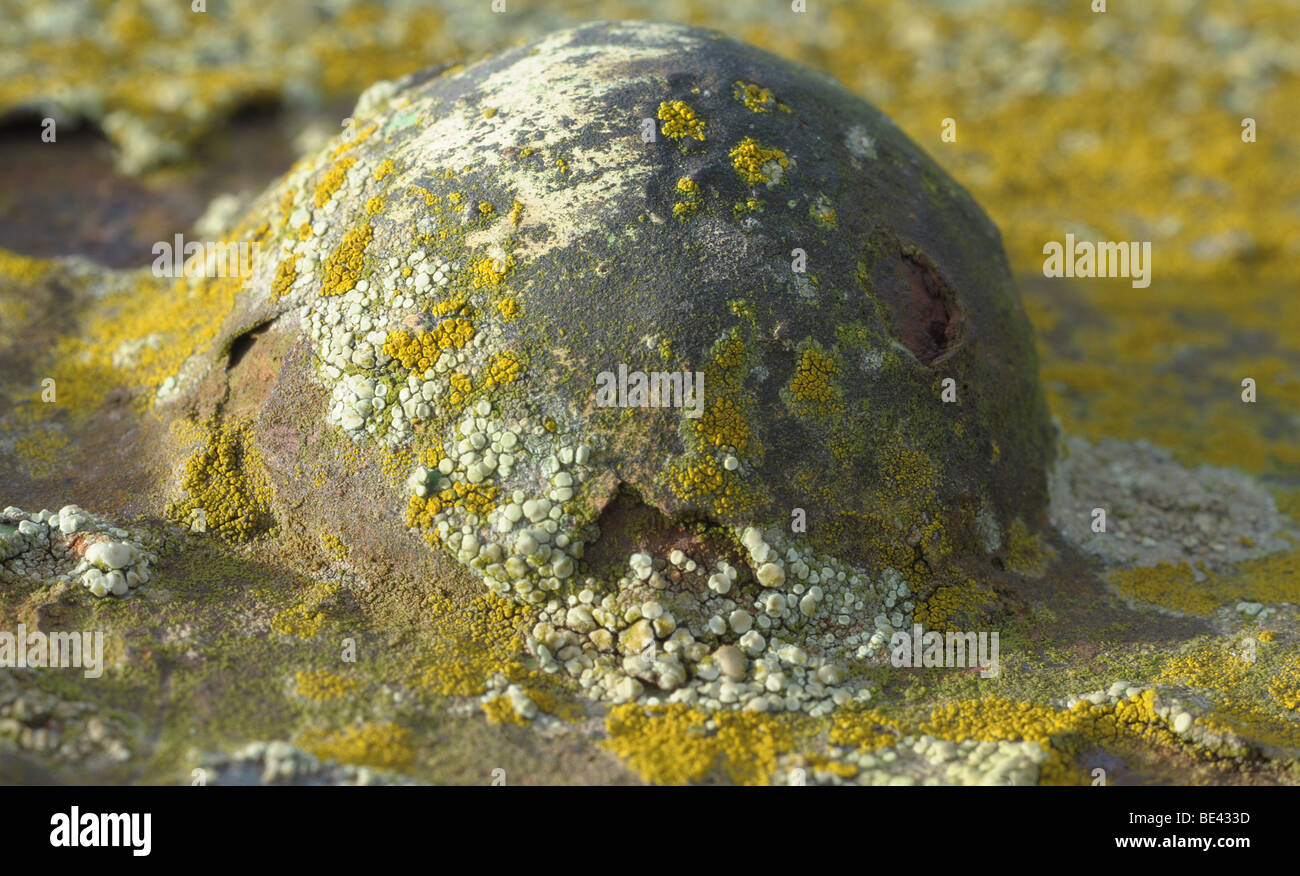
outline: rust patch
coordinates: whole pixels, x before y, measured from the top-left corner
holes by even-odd
[[[933,263],[917,250],[902,249],[898,261],[898,266],[906,282],[903,301],[893,303],[891,329],[895,337],[923,364],[929,366],[940,363],[955,353],[960,346],[963,337],[964,315],[953,289]]]

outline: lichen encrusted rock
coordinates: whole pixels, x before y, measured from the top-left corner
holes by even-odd
[[[447,551],[497,593],[537,613],[530,648],[547,669],[565,668],[603,696],[636,700],[645,682],[717,705],[800,708],[843,701],[844,661],[876,657],[891,631],[911,623],[914,593],[956,581],[999,549],[1013,521],[1036,525],[1042,516],[1052,433],[1037,382],[1032,333],[1013,289],[997,231],[969,197],[880,113],[828,78],[714,33],[668,24],[624,22],[583,25],[461,68],[378,84],[360,100],[349,134],[297,166],[241,220],[267,251],[213,346],[232,364],[271,348],[280,371],[232,367],[226,416],[251,411],[246,458],[263,459],[278,508],[292,509],[293,525],[327,535],[364,516],[369,541],[383,545],[408,529]],[[600,374],[677,373],[703,392],[656,406],[602,407]],[[306,484],[305,466],[343,453],[400,475],[378,492],[342,480]],[[198,406],[212,362],[197,354],[159,388],[158,406]],[[175,507],[215,516],[192,496]],[[786,693],[782,673],[793,673],[800,695]]]

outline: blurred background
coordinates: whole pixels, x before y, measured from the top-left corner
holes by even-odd
[[[146,267],[153,241],[202,232],[203,224],[261,189],[336,132],[366,85],[433,65],[458,62],[574,22],[603,18],[657,18],[713,28],[829,73],[883,110],[975,196],[999,226],[1030,317],[1038,329],[1042,374],[1054,412],[1070,435],[1148,440],[1172,448],[1181,462],[1235,466],[1262,476],[1292,516],[1300,515],[1300,33],[1300,2],[1211,0],[1112,3],[1096,13],[1090,1],[936,0],[808,0],[802,14],[782,0],[505,1],[502,13],[488,0],[279,2],[275,0],[0,0],[0,248],[30,256],[80,255],[114,267]],[[1152,283],[1138,290],[1126,279],[1044,280],[1042,247],[1069,233],[1080,240],[1151,241]],[[1258,403],[1242,404],[1240,382],[1249,376],[1258,384]],[[45,118],[56,120],[57,141],[41,141]],[[955,122],[956,141],[941,140],[945,118]],[[1245,119],[1252,119],[1256,142],[1243,140]]]

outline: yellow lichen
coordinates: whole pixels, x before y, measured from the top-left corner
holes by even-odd
[[[424,497],[413,495],[409,497],[406,519],[409,526],[426,530],[431,529],[435,524],[435,517],[442,512],[454,509],[466,514],[475,514],[482,519],[496,507],[496,498],[500,491],[500,487],[456,481],[447,488],[432,495]]]
[[[367,224],[353,229],[346,234],[338,246],[326,260],[324,267],[324,277],[320,294],[324,296],[342,295],[350,291],[360,278],[364,260],[364,251],[373,239],[373,229]]]
[[[346,727],[340,731],[331,733],[319,730],[308,730],[299,737],[297,744],[323,761],[332,760],[339,763],[393,770],[404,770],[415,760],[410,731],[391,722]]]
[[[508,697],[501,695],[488,700],[480,705],[489,722],[497,724],[512,724],[520,726],[527,726],[529,722],[521,716],[513,706]]]
[[[472,393],[473,387],[471,379],[462,372],[453,372],[448,379],[449,386],[448,399],[450,405],[454,408],[462,406]]]
[[[843,412],[843,398],[837,383],[840,371],[837,358],[815,342],[807,342],[800,347],[794,373],[785,391],[793,414],[802,417],[831,417]]]
[[[515,353],[507,351],[494,357],[489,367],[488,373],[484,381],[484,385],[489,388],[509,385],[520,375],[523,365],[523,360]]]
[[[1223,604],[1238,600],[1300,603],[1300,553],[1289,551],[1271,555],[1262,559],[1243,563],[1228,571],[1203,571],[1198,582],[1196,572],[1184,562],[1176,566],[1165,563],[1152,567],[1141,567],[1113,572],[1110,579],[1118,592],[1141,602],[1163,606],[1170,609],[1204,615],[1212,614]]]
[[[744,104],[747,108],[756,113],[765,113],[778,108],[784,112],[791,112],[790,108],[778,102],[771,90],[756,84],[738,81],[733,84],[733,97]]]
[[[1048,559],[1039,534],[1031,532],[1019,518],[1013,520],[1008,529],[1004,557],[1004,562],[1009,569],[1030,577],[1041,577],[1046,570]]]
[[[696,181],[688,177],[681,177],[676,184],[676,189],[683,199],[673,204],[673,215],[682,218],[699,210],[699,186]]]
[[[526,669],[521,660],[524,649],[524,638],[519,627],[532,624],[530,612],[514,602],[484,593],[465,603],[443,595],[433,597],[430,611],[437,621],[440,634],[428,644],[428,649],[415,659],[412,668],[415,685],[448,696],[476,696],[485,693],[487,678],[497,672],[515,684],[540,679],[541,669]]]
[[[357,682],[353,679],[342,676],[323,670],[299,670],[294,677],[294,687],[297,694],[316,703],[326,703],[349,695],[357,689]]]
[[[475,259],[470,264],[470,272],[471,282],[474,289],[499,286],[503,283],[508,273],[515,265],[513,257],[508,257],[504,260],[498,260],[486,255]]]
[[[632,704],[613,707],[606,717],[606,730],[610,737],[601,744],[619,756],[645,779],[652,783],[674,785],[703,780],[719,768],[732,780],[747,785],[768,785],[778,767],[778,755],[795,747],[801,739],[813,731],[812,722],[800,717],[749,712],[720,712],[711,716],[681,704],[647,707]],[[708,728],[711,719],[715,729]]]
[[[323,175],[316,187],[314,197],[314,202],[317,207],[323,207],[330,202],[345,180],[348,169],[355,163],[356,158],[348,157],[340,160]]]
[[[184,497],[168,505],[167,516],[188,529],[199,518],[208,532],[215,532],[232,541],[248,541],[271,530],[275,522],[270,507],[272,494],[260,454],[253,443],[251,430],[247,423],[217,424],[208,428],[205,446],[185,462],[180,485]]]
[[[349,151],[362,143],[372,134],[377,130],[377,124],[371,123],[351,136],[344,136],[343,140],[332,150],[330,155],[331,159],[336,159],[345,152]]]
[[[968,630],[977,627],[980,621],[992,615],[997,606],[996,595],[989,584],[972,578],[939,586],[923,601],[917,605],[913,619],[926,629],[942,632]]]
[[[789,168],[789,159],[781,149],[765,147],[752,137],[747,137],[729,153],[734,168],[744,181],[751,185],[771,182],[779,169],[783,170]]]
[[[339,591],[339,585],[331,582],[318,582],[304,592],[298,603],[278,613],[270,622],[271,629],[278,634],[305,640],[309,640],[318,635],[324,626],[326,618],[322,609],[324,604],[334,599]]]
[[[301,259],[302,253],[296,253],[282,259],[277,268],[271,287],[273,298],[278,299],[287,293],[297,278],[297,262]]]
[[[497,308],[502,317],[507,320],[512,320],[518,317],[521,311],[520,306],[516,299],[506,297],[497,301]]]
[[[347,548],[339,537],[331,533],[326,533],[321,536],[322,544],[333,554],[341,559],[347,557]]]
[[[661,130],[664,135],[679,141],[687,137],[701,141],[705,140],[705,122],[688,104],[680,100],[660,102],[657,113],[658,118],[662,123]]]
[[[442,319],[433,330],[413,335],[405,330],[396,330],[387,335],[384,346],[384,352],[396,360],[412,374],[420,375],[434,366],[442,352],[462,348],[474,338],[475,332],[472,322],[462,317]]]

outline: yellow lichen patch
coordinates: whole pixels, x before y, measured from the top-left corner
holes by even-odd
[[[1199,719],[1195,722],[1203,729],[1214,734],[1234,734],[1252,742],[1281,749],[1300,750],[1300,727],[1294,716],[1278,716],[1256,705],[1235,702],[1226,704]]]
[[[1029,577],[1037,578],[1045,573],[1048,559],[1039,534],[1030,532],[1019,518],[1013,520],[1008,530],[1004,558],[1005,565],[1012,570]]]
[[[1163,563],[1153,567],[1143,567],[1113,572],[1110,580],[1119,593],[1139,601],[1175,610],[1204,615],[1212,614],[1222,605],[1237,600],[1243,600],[1267,603],[1279,602],[1300,603],[1300,552],[1289,551],[1241,564],[1226,572],[1203,571],[1203,581],[1197,581],[1195,571],[1185,563],[1175,566]]]
[[[56,432],[45,432],[17,439],[13,448],[16,456],[24,465],[32,478],[41,478],[51,474],[68,444],[68,439],[64,434]]]
[[[795,749],[800,736],[808,733],[808,722],[786,713],[772,715],[748,711],[724,711],[713,716],[717,729],[717,740],[726,772],[733,781],[747,785],[770,785],[777,769],[779,756]]]
[[[744,342],[734,330],[717,341],[711,351],[712,363],[725,374],[729,381],[743,377],[738,372],[746,361],[746,350]],[[744,301],[732,301],[731,308],[736,315],[744,318],[748,315],[752,315],[752,308]]]
[[[408,526],[428,530],[434,526],[434,517],[446,510],[455,509],[484,518],[495,508],[495,501],[500,491],[500,487],[456,481],[448,488],[426,497],[415,495],[409,497],[406,517]]]
[[[1087,748],[1124,739],[1139,739],[1149,744],[1180,746],[1180,741],[1154,709],[1155,691],[1147,690],[1115,705],[1095,706],[1082,699],[1072,709],[1065,710],[997,697],[948,703],[936,707],[918,728],[920,732],[959,743],[966,740],[987,741],[1026,741],[1038,743],[1050,756],[1040,766],[1039,783],[1047,785],[1078,784],[1087,782],[1087,775],[1073,763],[1076,754]]]
[[[271,629],[278,634],[305,640],[310,640],[319,634],[325,623],[325,616],[322,610],[323,605],[337,596],[340,587],[336,584],[331,582],[318,582],[308,589],[297,604],[278,613],[270,622]]]
[[[501,695],[488,700],[480,705],[490,723],[499,724],[512,724],[520,726],[526,726],[530,723],[516,711],[508,697]]]
[[[680,704],[647,707],[632,704],[613,707],[605,719],[609,738],[601,744],[619,756],[646,780],[653,783],[673,785],[702,780],[719,767],[735,782],[750,785],[768,785],[778,767],[778,757],[796,748],[801,740],[813,732],[815,722],[791,715],[770,715],[754,712],[721,712],[711,716],[715,729],[709,730],[709,715]]]
[[[52,403],[29,406],[33,418],[42,419],[58,411],[69,411],[75,416],[90,415],[110,392],[123,387],[147,391],[131,393],[131,403],[142,408],[153,403],[157,391],[189,358],[211,349],[247,280],[246,276],[154,278],[147,271],[121,275],[105,283],[105,294],[80,306],[76,331],[60,337],[40,372],[56,380],[57,394]],[[246,244],[251,254],[254,242],[242,236],[245,232],[237,229],[230,237],[215,244],[212,252],[226,252],[229,259],[229,247]]]
[[[499,286],[503,283],[508,273],[515,265],[513,257],[508,257],[503,261],[485,255],[473,260],[470,265],[470,272],[471,282],[474,289]]]
[[[1252,666],[1242,655],[1232,653],[1221,647],[1203,646],[1169,658],[1154,681],[1159,684],[1185,685],[1224,694],[1245,679]]]
[[[515,353],[507,351],[494,357],[489,367],[488,373],[484,381],[484,385],[489,388],[509,385],[519,376],[523,367],[523,360]]]
[[[462,372],[457,371],[449,375],[448,382],[449,386],[448,401],[453,408],[463,405],[473,391],[472,380]]]
[[[422,198],[426,207],[434,207],[440,203],[441,197],[434,194],[428,190],[422,187],[412,185],[408,191]]]
[[[251,431],[246,423],[232,425],[216,424],[208,428],[205,446],[186,461],[179,486],[186,496],[167,506],[167,515],[182,526],[192,527],[198,519],[202,528],[236,542],[250,540],[271,530],[275,522],[271,510],[272,490],[266,477],[261,456],[252,441]]]
[[[750,426],[740,403],[732,397],[721,397],[711,404],[707,404],[702,415],[693,422],[691,428],[704,446],[716,448],[731,447],[742,453],[748,448],[751,437]]]
[[[346,558],[347,554],[347,548],[339,537],[331,533],[326,533],[321,535],[321,540],[324,547],[337,557],[341,559]]]
[[[385,206],[383,198],[379,196],[374,196],[366,201],[365,208],[366,215],[372,217],[382,212]]]
[[[512,601],[484,593],[466,604],[442,595],[434,597],[430,612],[438,629],[429,651],[415,660],[412,669],[415,683],[420,687],[445,696],[478,696],[486,691],[488,678],[498,672],[513,683],[523,683],[540,676],[540,670],[527,670],[519,659],[524,652],[524,638],[518,626],[531,624],[532,614]]]
[[[842,413],[844,406],[838,380],[840,370],[837,358],[815,342],[809,341],[801,345],[798,351],[795,371],[786,388],[786,398],[793,414],[800,417],[814,417],[823,418],[834,417]]]
[[[461,349],[474,337],[475,332],[471,322],[460,316],[441,320],[434,330],[413,335],[405,330],[396,330],[387,335],[384,346],[384,352],[399,362],[405,368],[413,374],[419,375],[432,368],[443,351]]]
[[[364,260],[364,251],[373,239],[373,228],[367,224],[353,229],[346,234],[338,246],[327,259],[324,266],[324,278],[320,294],[326,296],[341,295],[349,292],[360,278]]]
[[[315,703],[326,703],[352,694],[358,687],[356,680],[322,670],[297,671],[293,679],[295,692],[299,695]]]
[[[521,311],[521,307],[514,298],[504,297],[497,301],[497,308],[503,319],[512,320],[518,317]]]
[[[520,201],[515,200],[509,213],[508,218],[512,226],[517,228],[520,224],[524,206]]]
[[[778,170],[782,171],[789,167],[789,160],[785,153],[777,148],[764,147],[755,138],[747,137],[729,153],[734,168],[744,181],[751,185],[771,182],[778,174]]]
[[[348,727],[333,733],[317,730],[306,731],[299,737],[297,744],[323,761],[332,760],[339,763],[393,770],[405,769],[414,761],[415,756],[409,731],[391,722]]]
[[[525,687],[524,691],[537,706],[539,710],[571,723],[576,723],[586,717],[586,711],[580,703],[568,695],[556,692],[548,687]],[[544,678],[538,682],[545,682],[549,680]]]
[[[708,716],[681,704],[653,707],[643,707],[632,704],[613,707],[606,718],[606,729],[610,738],[601,744],[621,758],[647,781],[658,784],[679,785],[704,779],[714,768],[719,753],[716,739],[708,735],[707,726]]]
[[[302,253],[296,253],[282,259],[277,267],[275,275],[272,281],[271,289],[273,298],[278,299],[287,293],[297,278],[297,264],[301,257]]]
[[[490,217],[495,214],[495,210],[492,204],[485,201],[483,201],[478,204],[478,211],[481,216],[485,217]]]
[[[38,283],[45,277],[51,266],[51,262],[44,260],[20,255],[0,248],[0,277],[12,280],[21,285],[34,285]]]
[[[926,599],[918,604],[914,616],[915,621],[926,629],[942,632],[968,630],[993,613],[997,606],[997,596],[988,583],[969,578],[962,582],[941,585]]]
[[[792,112],[789,107],[778,102],[771,90],[753,83],[746,83],[742,81],[736,81],[733,86],[733,97],[755,113],[765,113],[776,109],[788,113]]]
[[[380,448],[380,469],[390,484],[394,485],[405,480],[415,463],[415,455],[411,448]]]
[[[1269,694],[1277,705],[1284,710],[1292,711],[1300,709],[1300,654],[1293,654],[1271,673],[1268,689]],[[1259,637],[1260,641],[1272,641],[1272,639],[1265,640],[1265,634],[1261,633]]]
[[[524,688],[524,692],[533,702],[541,712],[554,715],[572,723],[581,719],[586,714],[581,706],[574,702],[562,699],[550,690],[539,688]],[[508,696],[502,695],[487,700],[480,706],[491,723],[525,726],[531,722],[518,713]]]
[[[395,172],[395,165],[392,159],[384,159],[376,168],[373,174],[373,178],[377,181],[382,181],[388,176]]]
[[[754,508],[758,498],[753,488],[746,485],[734,470],[729,470],[720,463],[720,452],[752,459],[760,458],[762,450],[751,424],[753,394],[745,390],[747,352],[738,328],[733,328],[715,342],[704,368],[712,392],[706,393],[702,416],[683,419],[682,433],[687,443],[688,452],[670,464],[666,473],[669,486],[682,501],[709,507],[724,517],[733,519]]]
[[[293,188],[288,188],[282,195],[279,206],[281,217],[277,225],[278,228],[283,228],[287,226],[293,211],[293,208],[297,193],[297,189]]]
[[[908,445],[897,437],[875,449],[875,465],[879,473],[881,485],[864,507],[841,507],[827,488],[809,480],[805,489],[827,502],[834,512],[824,526],[827,543],[850,539],[865,543],[879,561],[900,570],[917,593],[935,587],[937,573],[944,573],[944,563],[952,549],[937,497],[943,478],[938,466],[929,455]]]
[[[895,745],[906,733],[903,727],[877,710],[869,710],[857,705],[845,705],[833,713],[828,739],[832,744],[870,751]]]
[[[442,447],[437,445],[426,448],[420,455],[420,460],[421,464],[428,468],[433,469],[438,467],[445,455]]]
[[[372,123],[349,137],[345,136],[342,142],[332,150],[330,157],[336,159],[345,152],[350,150],[365,141],[377,129],[377,125]]]
[[[311,223],[305,222],[298,227],[297,234],[298,240],[304,242],[308,240],[312,237],[313,233]]]
[[[705,122],[688,104],[680,100],[660,102],[657,113],[658,119],[662,122],[661,131],[664,135],[679,141],[687,137],[700,141],[705,141]]]
[[[346,178],[347,170],[355,164],[356,158],[348,157],[340,160],[325,173],[318,182],[314,194],[314,202],[317,207],[325,207],[341,187]]]
[[[688,215],[697,211],[699,207],[699,186],[696,181],[687,177],[682,177],[677,181],[676,190],[683,199],[674,203],[673,214],[679,218],[684,218]]]

